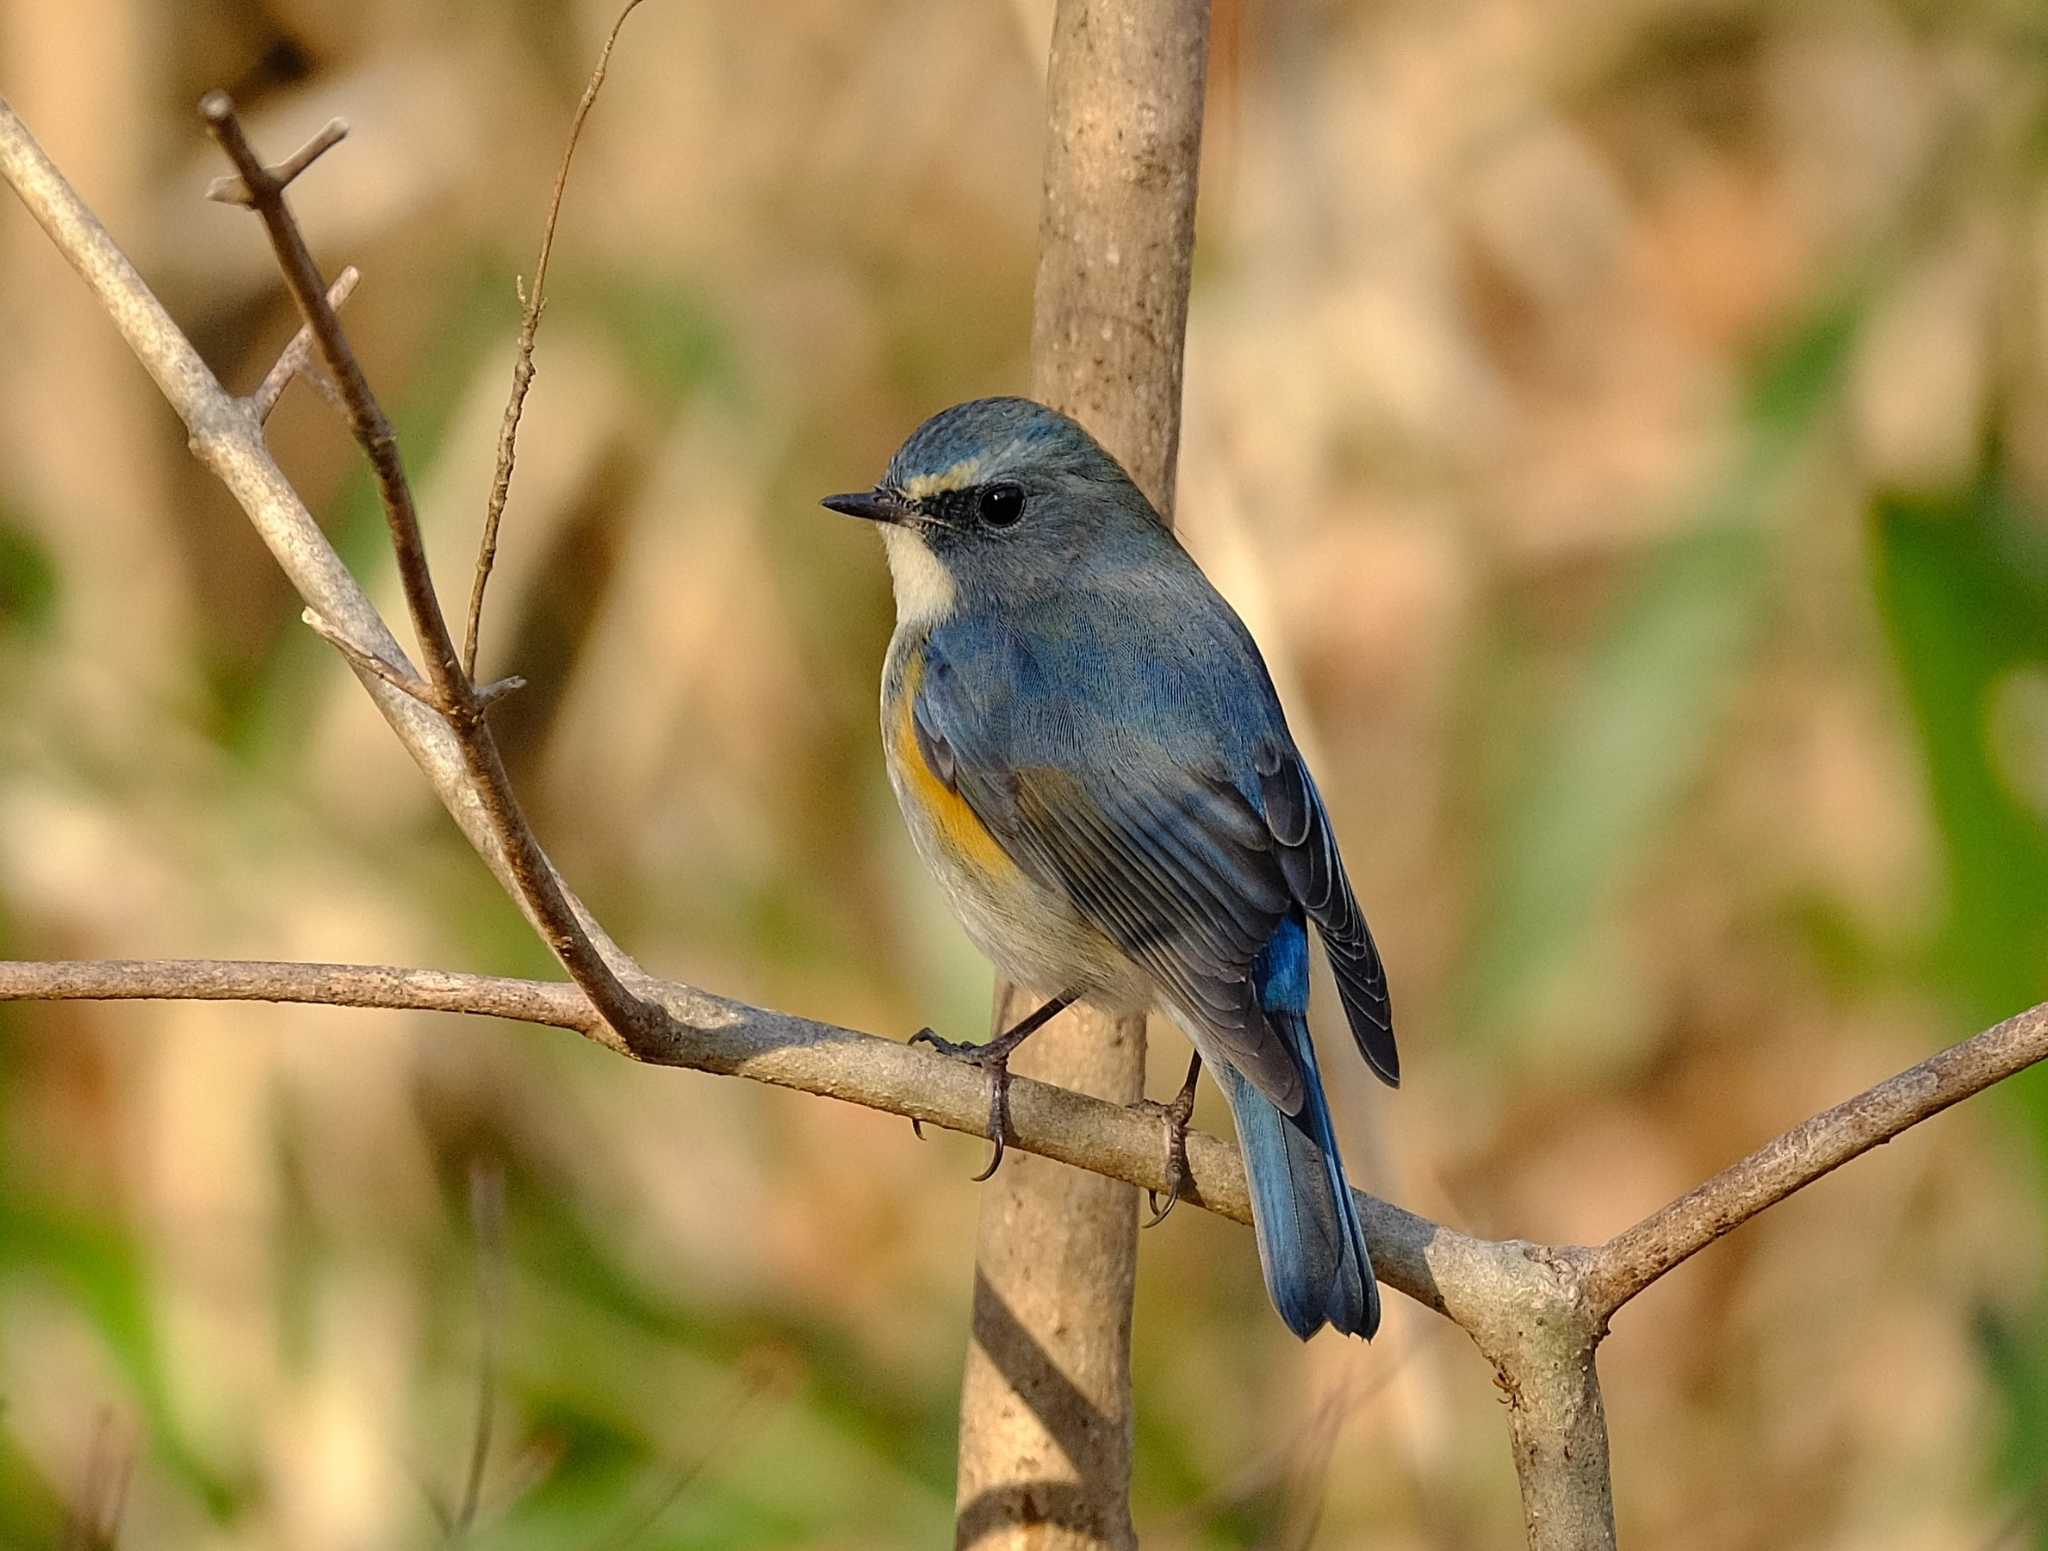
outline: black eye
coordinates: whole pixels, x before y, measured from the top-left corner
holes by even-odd
[[[982,492],[979,505],[979,514],[984,523],[993,527],[1007,527],[1016,523],[1022,516],[1025,498],[1022,489],[1018,485],[1003,483],[989,486]]]

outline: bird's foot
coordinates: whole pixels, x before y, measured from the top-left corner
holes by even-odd
[[[1008,1066],[1009,1055],[1020,1041],[1008,1035],[980,1044],[949,1041],[928,1027],[911,1036],[909,1044],[927,1044],[939,1053],[985,1069],[989,1072],[992,1084],[988,1125],[993,1152],[987,1167],[973,1179],[975,1183],[983,1182],[993,1176],[1004,1157],[1008,1124],[1008,1096],[1011,1082]],[[913,1130],[922,1139],[920,1123],[913,1117]]]
[[[1147,1099],[1138,1101],[1132,1108],[1159,1115],[1166,1122],[1168,1146],[1166,1198],[1162,1206],[1159,1192],[1148,1190],[1147,1195],[1154,1214],[1142,1227],[1155,1227],[1165,1220],[1183,1193],[1189,1174],[1187,1138],[1193,1115],[1201,1059],[1198,1053],[1192,1060],[1184,1086],[1172,1101],[1163,1103]]]

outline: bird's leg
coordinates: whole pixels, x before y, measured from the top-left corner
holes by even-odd
[[[928,1044],[938,1052],[988,1069],[992,1082],[989,1132],[994,1151],[986,1170],[974,1177],[976,1183],[988,1180],[1001,1164],[1005,1152],[1010,1078],[1007,1065],[1011,1054],[1038,1030],[1077,999],[1077,994],[1070,992],[1053,997],[1002,1034],[982,1044],[951,1042],[927,1027],[911,1037],[909,1044]],[[921,1137],[921,1129],[913,1118],[913,1127]]]
[[[1172,1101],[1163,1104],[1142,1099],[1136,1107],[1158,1112],[1166,1121],[1168,1136],[1167,1197],[1162,1207],[1158,1192],[1148,1190],[1148,1199],[1154,1214],[1143,1226],[1150,1228],[1163,1222],[1181,1196],[1188,1175],[1187,1134],[1191,1124],[1202,1057],[1198,1051],[1192,1057],[1183,1087]]]

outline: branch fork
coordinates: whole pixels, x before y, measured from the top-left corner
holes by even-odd
[[[312,365],[315,340],[311,325],[305,324],[299,329],[258,387],[242,401],[259,424],[265,424],[285,390],[296,377],[305,376],[331,404],[345,411],[338,389],[331,379]],[[351,264],[346,266],[326,294],[329,307],[337,313],[352,293],[360,278],[360,272]]]
[[[258,166],[253,175],[247,171],[217,178],[207,187],[206,199],[255,209],[261,200],[281,192],[321,156],[347,136],[349,128],[344,120],[335,117],[283,162],[270,167]],[[211,122],[220,123],[235,116],[232,103],[225,92],[213,91],[201,100],[200,111]]]
[[[237,169],[243,201],[262,218],[281,269],[324,365],[339,391],[352,433],[372,463],[425,671],[419,679],[347,636],[316,610],[309,624],[340,648],[351,664],[440,713],[455,736],[474,800],[508,864],[516,893],[567,972],[631,1049],[651,1048],[659,1039],[666,1014],[628,989],[614,965],[600,953],[522,814],[486,718],[486,703],[450,636],[430,571],[413,494],[398,453],[397,438],[341,328],[334,304],[283,194],[289,183],[346,132],[338,120],[275,168],[265,166],[255,151],[226,92],[213,91],[199,105],[211,133]]]

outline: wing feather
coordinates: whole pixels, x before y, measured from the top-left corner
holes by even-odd
[[[1317,926],[1326,947],[1349,1025],[1363,1057],[1382,1080],[1398,1086],[1399,1068],[1385,968],[1345,874],[1327,813],[1299,752],[1270,738],[1254,754],[1266,818],[1277,846],[1280,866],[1294,895]]]

